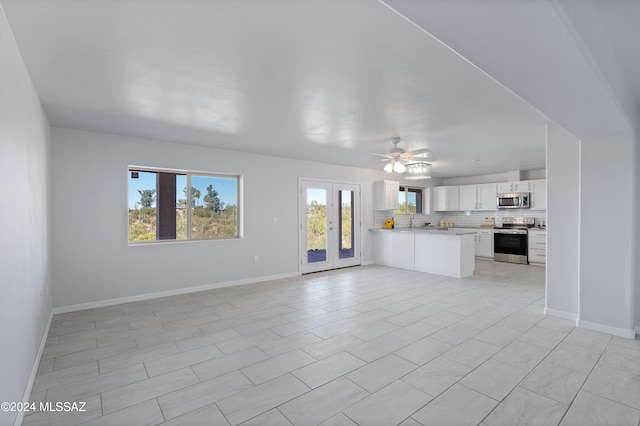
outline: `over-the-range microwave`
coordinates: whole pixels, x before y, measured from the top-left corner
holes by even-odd
[[[497,209],[525,209],[530,208],[530,195],[529,191],[524,193],[505,193],[497,194]]]

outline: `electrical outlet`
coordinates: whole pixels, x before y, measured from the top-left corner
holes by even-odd
[[[257,255],[254,255],[254,263],[260,262],[259,261],[259,255],[255,254]]]
[[[273,225],[277,225],[278,221],[278,218],[277,217],[273,217]]]

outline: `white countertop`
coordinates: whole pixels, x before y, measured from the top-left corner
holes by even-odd
[[[445,229],[429,228],[425,227],[411,228],[406,227],[404,228],[396,228],[392,229],[380,228],[369,229],[370,231],[389,232],[402,232],[419,233],[423,233],[443,235],[450,235],[454,236],[459,235],[475,234],[476,232],[459,228],[451,228],[444,230]]]

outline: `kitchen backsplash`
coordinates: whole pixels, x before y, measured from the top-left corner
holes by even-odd
[[[502,222],[502,217],[534,217],[536,220],[536,226],[543,222],[547,226],[546,217],[546,211],[516,210],[505,211],[499,210],[500,211],[477,212],[449,212],[437,213],[429,215],[419,214],[414,214],[414,226],[422,226],[428,222],[437,227],[440,221],[452,222],[454,226],[471,227],[478,227],[486,221],[486,218],[495,218],[495,222],[496,226],[500,226]],[[374,224],[375,228],[383,228],[385,219],[389,219],[393,216],[396,228],[410,227],[410,215],[394,215],[392,211],[375,211],[374,218]]]

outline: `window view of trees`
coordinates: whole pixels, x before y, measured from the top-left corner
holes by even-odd
[[[238,214],[238,177],[228,177],[171,173],[159,171],[136,171],[129,175],[129,242],[140,242],[166,239],[187,240],[225,238],[239,237]],[[169,185],[159,183],[158,174],[169,176]],[[190,191],[187,190],[189,180],[191,184]]]
[[[393,212],[395,214],[411,214],[422,213],[422,188],[416,188],[400,187],[398,195],[399,204],[399,208]]]

